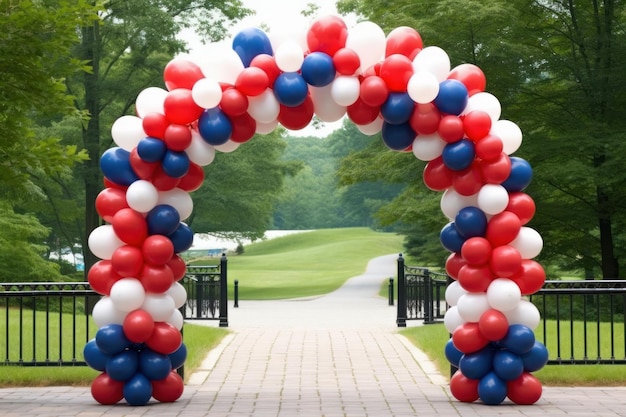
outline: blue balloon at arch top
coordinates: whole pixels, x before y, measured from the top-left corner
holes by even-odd
[[[249,67],[254,57],[261,54],[273,55],[273,51],[270,40],[265,32],[258,28],[247,28],[242,30],[233,38],[232,45],[232,49],[237,53],[245,67]]]
[[[177,151],[167,150],[162,160],[162,168],[165,173],[169,176],[173,178],[180,178],[184,176],[189,171],[190,165],[190,161],[185,151]]]
[[[456,142],[446,144],[442,152],[442,159],[447,168],[454,171],[461,171],[469,167],[475,159],[475,147],[473,141],[466,139],[462,139]]]
[[[198,120],[198,130],[202,138],[211,145],[217,146],[226,143],[229,139],[232,133],[232,124],[226,114],[216,107],[214,108],[204,110]]]
[[[435,106],[443,113],[454,115],[460,115],[467,105],[468,99],[469,97],[467,89],[463,83],[454,79],[449,79],[440,83],[439,92],[434,101]]]
[[[453,221],[442,227],[440,234],[440,241],[443,247],[451,252],[460,253],[463,244],[465,240],[460,234]]]
[[[481,237],[485,236],[488,222],[486,214],[478,207],[470,206],[460,209],[455,218],[455,224],[458,231],[461,236],[468,239],[472,237]]]
[[[415,139],[416,135],[409,123],[393,124],[387,122],[383,122],[381,133],[384,144],[390,149],[398,151],[403,151],[410,147]]]
[[[174,252],[179,253],[183,252],[187,250],[192,246],[193,242],[193,232],[190,227],[183,223],[179,223],[179,225],[174,232],[168,235],[168,237],[171,241],[174,247]]]
[[[511,171],[508,178],[501,184],[509,193],[518,192],[523,190],[531,183],[533,172],[531,165],[525,160],[519,157],[510,157],[511,165]]]
[[[308,87],[307,83],[299,73],[293,72],[283,72],[276,79],[273,86],[274,95],[279,103],[288,107],[296,107],[304,103],[308,94]]]
[[[168,235],[175,232],[179,225],[180,221],[180,216],[177,210],[173,206],[166,204],[161,204],[156,206],[151,210],[150,210],[146,216],[146,220],[148,227],[148,231],[150,235],[158,234],[167,236]]]
[[[106,150],[102,155],[100,159],[100,167],[105,177],[114,183],[123,186],[128,186],[139,179],[139,178],[132,168],[130,161],[130,153],[122,148],[118,147],[114,147]]]
[[[140,140],[137,145],[137,153],[142,160],[149,163],[160,162],[164,155],[167,149],[166,143],[157,138],[147,137]]]
[[[380,111],[384,121],[391,124],[400,124],[408,122],[414,110],[415,106],[414,102],[407,93],[400,93],[396,92],[394,93],[390,93],[387,99],[383,104]]]
[[[330,84],[335,79],[336,71],[332,57],[323,52],[315,51],[307,55],[304,59],[301,68],[301,73],[304,80],[310,85],[316,87],[322,87]]]

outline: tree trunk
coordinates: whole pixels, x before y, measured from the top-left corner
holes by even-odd
[[[610,212],[608,208],[609,202],[609,197],[599,186],[597,189],[598,213],[600,240],[601,259],[602,275],[603,279],[615,279],[619,278],[619,270],[618,261],[614,254],[614,245],[612,231],[612,222]]]

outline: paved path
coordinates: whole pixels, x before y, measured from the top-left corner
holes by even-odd
[[[144,407],[132,407],[123,403],[113,406],[101,406],[92,399],[88,388],[67,387],[0,389],[0,416],[190,416],[319,417],[352,416],[356,417],[419,416],[585,416],[626,416],[626,388],[544,388],[544,396],[533,406],[519,406],[506,402],[498,406],[486,406],[480,403],[467,404],[456,401],[449,393],[446,379],[438,373],[428,359],[395,331],[395,309],[377,294],[382,281],[395,274],[395,254],[371,260],[365,274],[351,279],[340,289],[326,296],[296,300],[272,301],[241,301],[238,309],[229,308],[231,333],[206,359],[198,371],[191,377],[183,395],[177,402],[169,404],[153,402]]]

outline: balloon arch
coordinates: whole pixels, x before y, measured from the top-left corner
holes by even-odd
[[[100,160],[106,187],[96,198],[96,209],[106,223],[89,234],[89,248],[100,260],[87,272],[92,289],[103,295],[92,311],[99,331],[84,347],[86,363],[102,373],[95,378],[90,389],[95,400],[106,405],[124,400],[131,405],[146,405],[152,397],[161,402],[175,401],[183,394],[183,381],[176,371],[187,358],[181,333],[183,318],[178,309],[185,304],[187,293],[178,281],[185,275],[185,264],[179,254],[192,246],[193,231],[184,223],[194,208],[189,193],[199,188],[204,179],[203,167],[213,162],[216,152],[230,152],[257,134],[269,133],[279,124],[294,131],[307,126],[315,115],[325,123],[340,120],[345,114],[367,136],[381,132],[383,142],[393,151],[410,152],[427,163],[422,175],[425,186],[443,193],[440,206],[448,221],[439,234],[442,245],[450,252],[445,268],[454,281],[446,290],[447,311],[443,322],[452,335],[444,350],[451,364],[459,368],[450,381],[451,392],[458,401],[498,404],[508,398],[518,404],[533,404],[541,397],[542,385],[531,373],[545,366],[549,354],[533,333],[540,320],[537,308],[523,297],[541,289],[546,273],[534,259],[544,246],[540,234],[526,226],[535,213],[535,202],[523,191],[531,181],[532,169],[524,159],[511,156],[521,144],[522,132],[514,122],[500,119],[500,103],[485,90],[485,76],[479,67],[466,63],[452,68],[446,52],[435,46],[424,47],[418,31],[402,26],[386,34],[373,22],[361,22],[349,29],[340,16],[320,16],[298,36],[271,38],[258,28],[243,30],[232,39],[232,47],[213,44],[199,57],[174,58],[164,69],[165,89],[150,86],[137,95],[135,116],[122,116],[114,122],[111,134],[117,146],[104,152]]]

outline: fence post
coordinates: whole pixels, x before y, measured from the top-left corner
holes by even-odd
[[[432,279],[430,275],[430,271],[426,268],[424,271],[424,324],[430,324],[434,322],[433,299],[433,290]]]
[[[397,290],[398,295],[397,298],[397,318],[396,322],[398,327],[406,327],[406,317],[407,313],[406,298],[406,285],[404,271],[404,258],[400,252],[397,262],[397,279],[398,277]]]
[[[219,314],[219,327],[228,327],[228,309],[227,296],[228,292],[227,285],[227,258],[225,253],[223,253],[220,262],[220,291]]]
[[[236,280],[234,282],[234,308],[238,308],[239,307],[238,303],[239,297],[239,282],[240,281]]]
[[[394,280],[392,276],[390,279],[389,277],[388,296],[388,304],[391,306],[395,305],[394,304]]]

